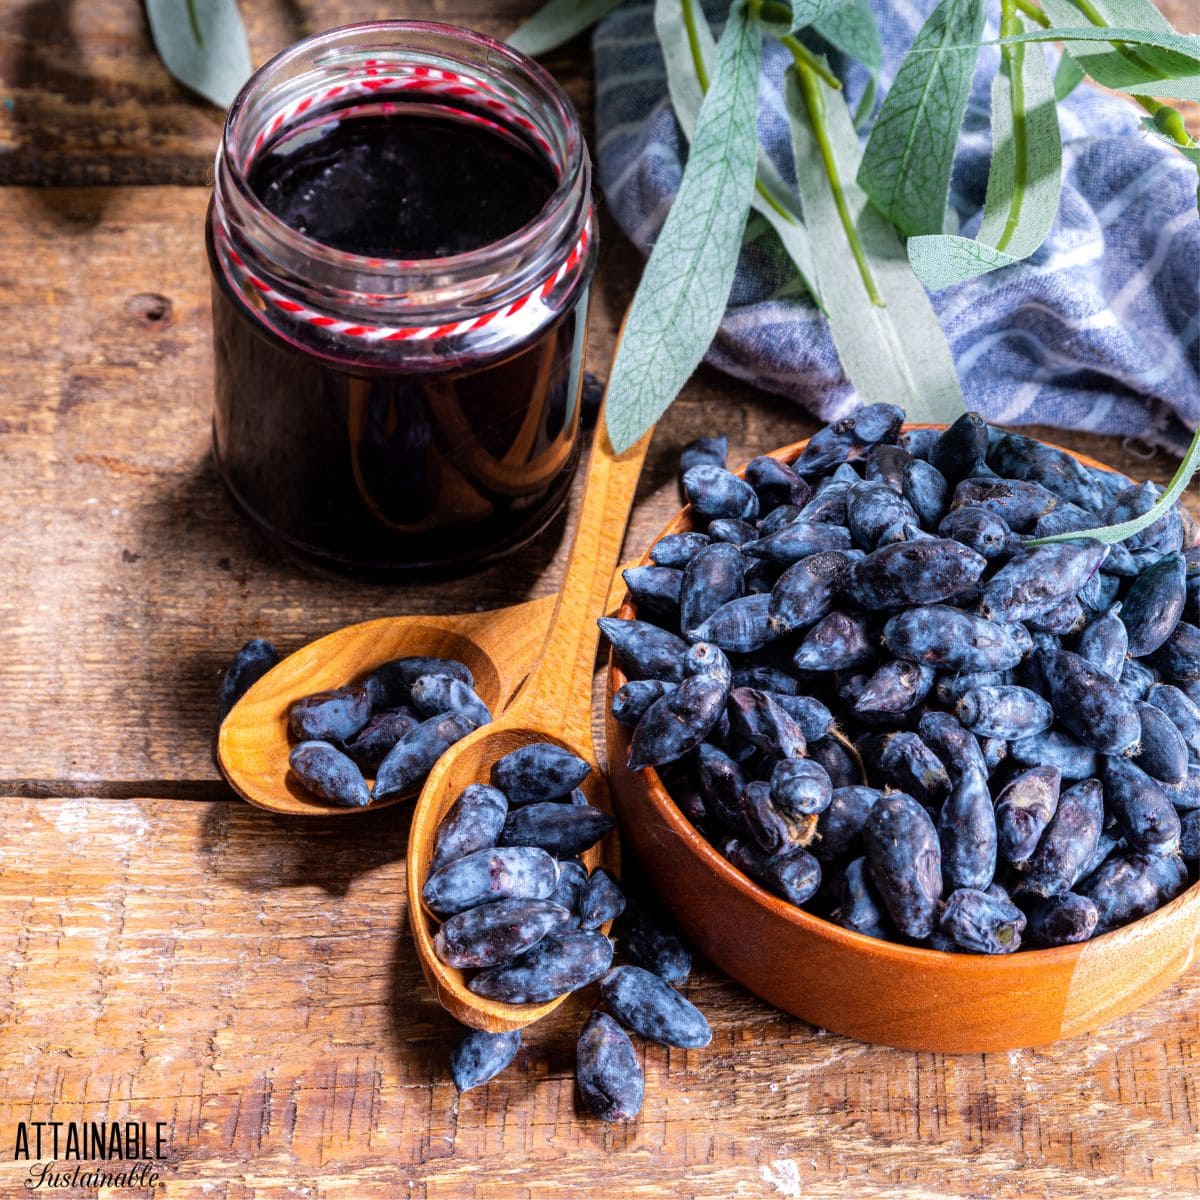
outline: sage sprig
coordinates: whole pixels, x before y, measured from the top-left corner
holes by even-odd
[[[1087,539],[1094,539],[1110,545],[1121,542],[1139,533],[1153,524],[1167,514],[1186,489],[1200,466],[1200,428],[1198,428],[1180,465],[1167,487],[1151,509],[1140,516],[1125,522],[1025,541],[1025,547],[1034,547],[1059,542]]]
[[[615,450],[622,453],[659,419],[700,361],[716,333],[731,290],[753,190],[757,163],[757,91],[762,51],[762,28],[739,2],[732,9],[719,43],[709,86],[698,111],[686,171],[630,307],[608,385],[606,407],[609,436]]]
[[[248,39],[235,0],[145,0],[145,10],[156,50],[164,65],[174,78],[203,97],[222,107],[231,103],[252,70]]]
[[[1176,111],[1155,97],[1190,95],[1199,72],[1200,39],[1178,35],[1146,0],[1002,0],[1001,67],[992,91],[993,159],[981,227],[974,240],[947,233],[947,204],[956,144],[981,46],[987,0],[942,0],[916,35],[860,152],[846,104],[825,60],[813,50],[814,36],[860,62],[875,77],[882,55],[870,0],[734,0],[730,19],[760,26],[786,46],[796,63],[786,90],[798,170],[795,188],[787,185],[762,153],[741,217],[754,210],[775,229],[797,268],[797,277],[822,307],[847,377],[862,400],[899,399],[916,416],[951,419],[963,406],[952,358],[921,283],[937,288],[1015,264],[1041,246],[1058,212],[1062,167],[1056,106],[1086,75],[1133,96],[1148,112],[1145,128],[1200,166],[1200,151]],[[696,150],[696,128],[712,70],[713,42],[698,0],[655,0],[655,26],[666,64],[669,94],[684,137],[693,140],[680,189],[635,297],[607,410],[614,444],[631,444],[667,406],[714,336],[737,254],[726,238],[737,221],[720,221],[724,241],[712,243],[704,287],[693,272],[703,257],[689,240],[683,270],[673,261],[684,227],[705,228],[709,206],[694,180],[712,167]],[[1052,78],[1041,43],[1066,40],[1066,53]],[[670,335],[662,318],[672,308],[686,316]],[[875,100],[869,87],[854,120],[870,115]]]
[[[1066,40],[1063,54],[1097,82],[1110,89],[1158,97],[1196,98],[1195,66],[1187,66],[1187,59],[1174,56],[1172,52],[1148,48],[1134,49],[1122,43],[1110,44],[1104,41]],[[1148,32],[1173,33],[1170,25],[1150,0],[1049,0],[1041,0],[1047,21],[1061,29],[1080,24],[1081,17],[1101,31],[1115,26],[1134,27]],[[1185,91],[1175,90],[1182,84]]]
[[[699,109],[709,85],[716,44],[698,0],[655,0],[654,26],[664,55],[669,94],[678,124],[685,138],[691,142]],[[755,191],[750,205],[771,226],[796,269],[803,285],[819,306],[823,307],[816,287],[809,233],[794,195],[760,147],[757,156]]]
[[[917,236],[908,241],[908,255],[917,276],[928,288],[936,290],[1020,261],[1036,251],[1047,237],[1057,212],[1061,188],[1061,144],[1053,82],[1041,46],[1004,45],[1000,67],[992,83],[992,127],[993,151],[982,223],[975,241],[955,235]],[[1012,0],[1002,0],[1003,31],[1020,32],[1022,27]]]
[[[913,420],[950,422],[963,412],[964,404],[950,352],[926,293],[909,268],[899,235],[872,206],[854,178],[861,151],[847,106],[805,65],[798,63],[788,74],[784,94],[791,122],[797,177],[804,211],[812,232],[818,286],[826,300],[831,332],[841,360],[864,402],[890,401],[904,406]]]
[[[878,24],[869,0],[850,0],[847,4],[833,11],[813,24],[813,30],[832,46],[860,64],[869,71],[869,80],[854,114],[854,126],[861,129],[873,112],[877,89],[878,76],[882,66],[882,43]]]
[[[982,37],[985,14],[985,0],[942,0],[922,27],[901,66],[879,112],[859,168],[858,181],[878,209],[905,235],[940,234],[943,230],[958,130],[963,120]]]
[[[618,6],[623,0],[549,0],[546,4],[514,31],[507,40],[512,46],[531,56],[537,56],[556,48],[586,30]]]

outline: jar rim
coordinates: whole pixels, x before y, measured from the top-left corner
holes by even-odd
[[[580,196],[586,202],[590,176],[586,147],[574,108],[560,85],[539,63],[509,45],[480,32],[444,22],[386,19],[340,25],[302,39],[265,61],[246,82],[228,111],[216,155],[215,172],[218,192],[231,201],[240,222],[253,224],[256,242],[361,279],[388,280],[387,291],[433,289],[492,275],[512,275],[503,264],[527,259],[530,249],[553,239],[566,221],[577,221]],[[555,189],[532,219],[504,237],[467,251],[443,257],[397,258],[363,255],[339,249],[299,231],[271,211],[249,185],[248,172],[253,153],[246,154],[247,143],[262,145],[266,130],[250,120],[264,116],[254,106],[272,93],[268,85],[296,62],[312,59],[310,72],[330,68],[339,50],[345,65],[369,51],[405,55],[437,55],[498,78],[500,64],[515,72],[520,82],[536,91],[536,99],[550,107],[557,145],[543,135],[538,142],[551,153],[550,164],[558,177]],[[403,42],[414,36],[445,40],[436,50]],[[483,57],[481,62],[454,56],[454,47],[469,47]],[[362,40],[374,37],[379,40],[364,45]]]

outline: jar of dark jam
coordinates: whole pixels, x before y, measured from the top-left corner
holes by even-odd
[[[256,522],[305,559],[342,570],[402,574],[481,564],[530,540],[551,520],[566,498],[578,455],[579,399],[588,289],[596,252],[589,159],[576,115],[560,87],[536,63],[499,42],[463,29],[436,23],[385,21],[341,28],[307,39],[271,60],[252,77],[230,109],[217,159],[206,237],[213,282],[216,459],[233,496]]]

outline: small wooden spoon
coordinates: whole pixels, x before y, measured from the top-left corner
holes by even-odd
[[[390,796],[361,808],[333,805],[310,794],[289,771],[288,710],[294,701],[315,692],[340,687],[359,679],[393,658],[420,655],[454,658],[466,664],[475,676],[477,692],[494,714],[503,711],[539,657],[557,597],[549,596],[497,610],[445,616],[402,616],[374,620],[342,628],[304,646],[270,670],[248,690],[223,721],[218,737],[218,762],[231,787],[250,803],[276,812],[302,816],[339,816],[376,810],[410,798],[412,794]]]
[[[593,769],[581,786],[591,806],[613,811],[607,781],[597,764],[591,725],[591,700],[599,617],[603,612],[652,430],[620,457],[610,447],[603,410],[598,420],[583,500],[564,582],[541,657],[513,704],[494,723],[480,728],[450,748],[435,765],[420,794],[412,822],[407,859],[407,883],[410,924],[424,974],[441,1005],[457,1020],[474,1028],[494,1032],[518,1029],[537,1021],[558,1006],[563,997],[538,1005],[511,1005],[479,997],[468,989],[463,972],[441,963],[434,950],[433,936],[440,922],[425,908],[422,897],[437,829],[447,810],[469,784],[488,781],[493,763],[525,744],[552,742],[591,762]],[[601,860],[613,865],[617,848],[615,834],[583,856],[589,868]]]

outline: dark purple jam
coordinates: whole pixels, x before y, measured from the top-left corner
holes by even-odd
[[[385,366],[350,340],[299,326],[292,341],[269,329],[231,288],[214,256],[210,224],[216,376],[215,445],[221,470],[237,499],[256,521],[304,557],[341,569],[400,573],[476,565],[527,541],[548,523],[564,501],[577,460],[578,400],[585,306],[573,305],[550,326],[499,358],[460,357],[437,344],[419,365]],[[536,218],[557,186],[554,172],[535,148],[493,126],[410,103],[329,116],[288,132],[262,150],[249,170],[248,185],[268,209],[290,226],[329,247],[374,258],[430,259],[468,253],[508,236]]]
[[[399,112],[337,121],[314,141],[305,128],[277,141],[254,160],[248,183],[269,210],[292,227],[323,244],[352,253],[383,258],[428,259],[462,254],[501,239],[533,221],[555,189],[556,180],[545,160],[525,143],[487,126],[438,115],[420,115],[420,107],[409,105]]]

